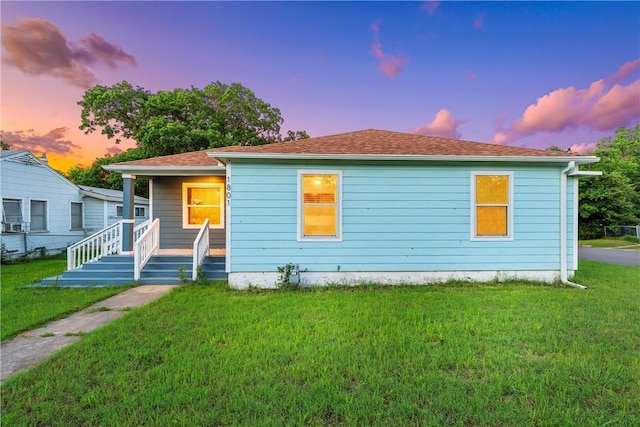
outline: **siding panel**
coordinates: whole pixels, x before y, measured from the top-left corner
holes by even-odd
[[[156,177],[153,183],[154,219],[160,218],[160,249],[191,249],[199,229],[183,228],[182,213],[182,183],[187,182],[224,182],[224,177]],[[210,229],[210,248],[225,248],[225,229]]]
[[[558,269],[560,265],[560,191],[559,187],[561,167],[477,165],[425,166],[392,164],[380,165],[369,164],[349,165],[337,163],[323,166],[291,163],[259,165],[235,161],[232,168],[231,272],[277,271],[277,267],[292,262],[309,271],[338,271],[357,271],[544,270]],[[338,242],[297,241],[297,197],[296,176],[299,169],[343,170],[342,190],[343,240]],[[497,170],[514,171],[514,241],[470,241],[470,173],[475,170]],[[569,202],[569,217],[573,213]]]

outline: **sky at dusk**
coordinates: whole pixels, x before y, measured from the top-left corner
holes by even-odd
[[[400,2],[2,2],[1,137],[15,149],[27,149],[38,155],[46,151],[51,167],[64,171],[75,165],[90,165],[96,158],[134,146],[132,141],[117,145],[98,132],[87,136],[80,129],[80,100],[85,90],[95,85],[111,86],[124,80],[151,91],[205,86],[217,80],[228,84],[239,82],[281,112],[284,122],[281,130],[305,130],[312,137],[372,128],[534,148],[558,147],[583,152],[619,127],[640,124],[640,2],[458,2],[450,1]]]

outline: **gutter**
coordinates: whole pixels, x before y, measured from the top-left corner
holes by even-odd
[[[370,154],[304,153],[280,153],[236,152],[212,151],[207,153],[211,157],[225,163],[233,159],[274,160],[339,160],[362,161],[406,161],[465,162],[469,161],[480,162],[510,162],[533,163],[563,163],[569,161],[580,164],[586,164],[598,162],[599,158],[595,156],[502,156],[480,155],[418,155]]]
[[[566,168],[562,170],[560,180],[561,189],[560,194],[561,201],[560,212],[560,240],[561,248],[560,246],[561,282],[566,285],[580,289],[587,289],[586,286],[572,282],[568,280],[567,267],[568,262],[567,257],[567,187],[567,175],[579,175],[576,166],[575,161],[569,161],[569,162]]]

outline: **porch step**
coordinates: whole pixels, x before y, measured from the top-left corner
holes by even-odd
[[[140,283],[147,284],[155,284],[160,283],[165,284],[171,284],[182,283],[186,281],[191,281],[192,273],[192,256],[173,256],[155,256],[151,257],[141,273]],[[223,279],[227,278],[225,271],[225,257],[214,257],[208,256],[203,262],[201,269],[206,279],[210,280]]]
[[[153,256],[144,267],[139,281],[134,281],[134,263],[133,256],[117,255],[105,256],[99,261],[84,264],[80,269],[65,271],[62,275],[44,279],[38,286],[81,287],[97,287],[140,284],[179,284],[191,281],[192,273],[192,256]],[[206,280],[227,280],[227,275],[225,271],[225,257],[206,257],[201,268]]]

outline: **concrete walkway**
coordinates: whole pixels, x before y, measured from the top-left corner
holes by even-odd
[[[49,322],[46,326],[23,333],[12,340],[6,340],[0,344],[0,381],[4,381],[10,376],[48,358],[51,354],[81,338],[81,334],[87,333],[111,321],[124,315],[128,310],[147,304],[171,291],[177,285],[146,285],[133,288],[99,302],[66,318]]]

